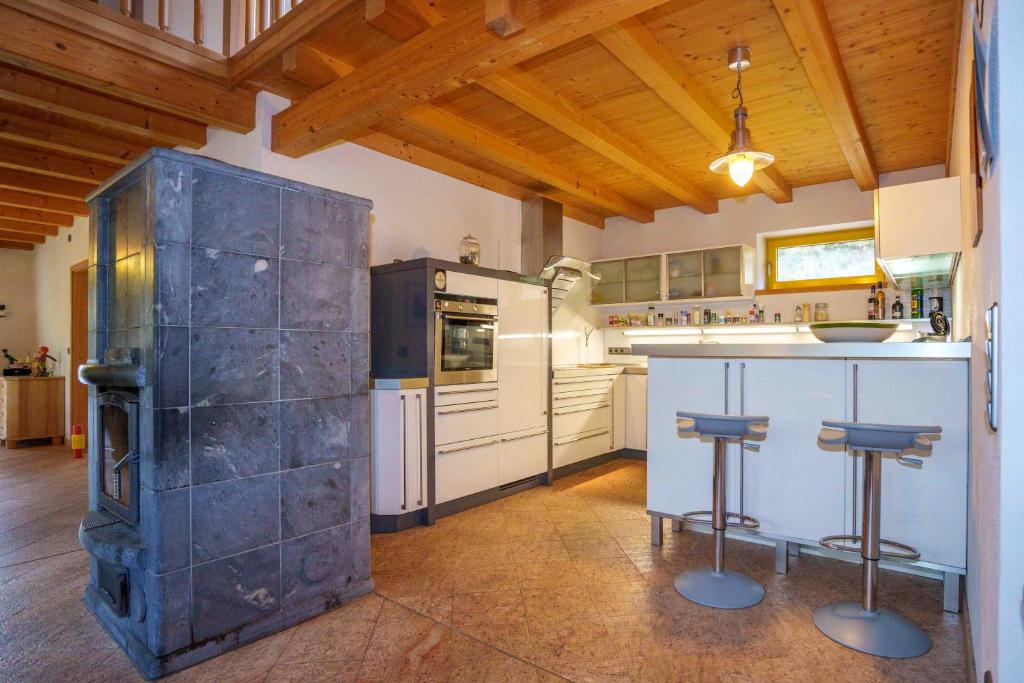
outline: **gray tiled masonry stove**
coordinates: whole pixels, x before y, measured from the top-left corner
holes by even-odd
[[[89,386],[90,509],[78,534],[90,557],[90,582],[85,591],[85,603],[148,678],[157,677],[202,661],[331,609],[373,589],[369,571],[368,236],[369,201],[177,152],[154,148],[90,197],[89,360],[79,375]]]

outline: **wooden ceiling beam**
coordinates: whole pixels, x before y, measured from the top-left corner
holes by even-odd
[[[501,73],[489,76],[478,82],[482,87],[530,114],[599,154],[651,183],[672,196],[706,214],[716,212],[718,208],[716,199],[707,195],[663,163],[560,94],[518,67],[514,67]]]
[[[0,204],[16,207],[68,214],[75,216],[89,216],[88,206],[84,202],[9,189],[0,189]]]
[[[104,162],[121,165],[142,153],[146,149],[139,145],[51,123],[42,119],[49,114],[37,112],[43,116],[32,118],[4,111],[0,111],[0,139],[22,144],[26,144],[51,150],[85,156]],[[15,107],[7,103],[7,107]],[[0,104],[0,109],[5,105]]]
[[[859,187],[863,190],[875,189],[878,185],[878,174],[870,144],[860,117],[823,2],[819,0],[772,0],[777,14],[815,92]]]
[[[0,249],[24,250],[29,251],[33,250],[34,245],[30,243],[10,241],[0,241]]]
[[[486,14],[485,19],[486,25],[491,32],[503,39],[522,31],[526,26],[519,16],[515,0],[486,0],[485,9]]]
[[[516,143],[475,125],[434,105],[422,105],[401,114],[400,121],[427,134],[444,139],[467,149],[473,153],[576,196],[584,201],[601,207],[617,215],[623,215],[642,223],[653,222],[653,210],[625,197],[610,189],[559,166],[547,159],[528,150]]]
[[[431,27],[443,21],[444,17],[432,7],[427,0],[366,0],[365,19],[369,25],[398,42],[403,42]]]
[[[617,59],[632,72],[702,135],[712,146],[723,151],[727,149],[731,140],[731,129],[726,125],[722,114],[713,104],[693,78],[686,72],[672,55],[657,39],[651,30],[637,18],[630,18],[594,34],[595,38]],[[756,187],[779,203],[792,201],[792,188],[777,169],[770,167],[755,173],[752,179]]]
[[[0,219],[0,228],[9,232],[21,233],[29,235],[57,236],[59,232],[58,227],[52,225],[32,224],[14,220]]]
[[[325,84],[342,77],[346,76],[355,70],[355,66],[304,43],[297,43],[286,50],[282,57],[282,73],[284,77],[295,81],[309,88],[314,89],[321,87]]]
[[[481,170],[381,132],[374,131],[353,140],[354,143],[392,157],[509,197],[522,200],[545,194],[544,190],[536,191]],[[604,229],[604,217],[578,205],[563,203],[563,212],[566,216],[600,229]]]
[[[273,117],[272,150],[297,157],[354,136],[406,110],[506,68],[660,4],[666,0],[560,0],[557,4],[541,0],[520,0],[521,14],[526,29],[509,38],[501,39],[492,34],[485,25],[485,11],[482,3],[467,3],[464,9],[379,57],[361,65],[355,72],[312,93]]]
[[[55,177],[97,184],[101,183],[120,170],[120,166],[112,165],[101,162],[85,160],[64,156],[47,151],[13,145],[0,142],[0,167],[29,171]]]
[[[32,223],[43,224],[65,227],[69,227],[73,224],[74,218],[71,214],[60,213],[30,209],[0,204],[0,218]]]
[[[0,167],[0,187],[15,190],[25,191],[60,198],[82,200],[98,186],[93,183],[86,183],[29,172]]]
[[[255,95],[245,90],[231,87],[226,83],[202,77],[94,36],[18,11],[18,0],[0,0],[0,61],[41,73],[85,87],[103,91],[146,107],[238,132],[248,132],[255,126]]]
[[[13,232],[4,230],[0,230],[0,241],[16,241],[30,243],[41,244],[45,242],[46,238],[44,235],[23,233],[19,232]]]
[[[86,90],[0,65],[0,99],[39,109],[141,138],[156,146],[172,146],[179,145],[191,148],[199,148],[206,144],[206,127],[201,124],[118,100]]]

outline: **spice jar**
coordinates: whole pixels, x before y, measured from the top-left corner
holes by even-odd
[[[803,322],[803,309],[801,305],[796,305],[794,313],[794,322]]]
[[[816,303],[814,307],[814,319],[816,322],[829,321],[828,307],[828,303]]]
[[[475,265],[479,265],[480,261],[480,242],[469,233],[460,240],[459,261],[464,264]]]

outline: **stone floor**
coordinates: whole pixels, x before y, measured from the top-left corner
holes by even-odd
[[[700,534],[667,532],[664,547],[651,547],[644,505],[644,463],[622,460],[441,521],[437,526],[374,537],[372,547],[376,593],[330,613],[167,679],[206,681],[534,681],[561,680],[670,681],[966,681],[963,619],[941,611],[941,583],[883,571],[880,599],[923,625],[935,642],[929,655],[909,661],[882,660],[846,650],[818,633],[810,620],[813,607],[857,595],[859,567],[805,555],[795,560],[789,576],[774,575],[772,549],[730,543],[726,562],[766,584],[767,600],[750,610],[717,611],[690,604],[674,592],[670,579],[682,569],[710,562],[710,537]],[[63,447],[0,450],[0,681],[139,681],[131,665],[82,606],[80,599],[87,576],[85,554],[78,546],[75,529],[86,506],[85,461],[74,461]]]

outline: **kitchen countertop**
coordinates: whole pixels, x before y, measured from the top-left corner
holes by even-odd
[[[966,342],[932,343],[888,342],[884,343],[801,343],[779,344],[637,344],[632,346],[632,355],[662,358],[807,358],[840,359],[965,359],[971,358],[971,344]]]

